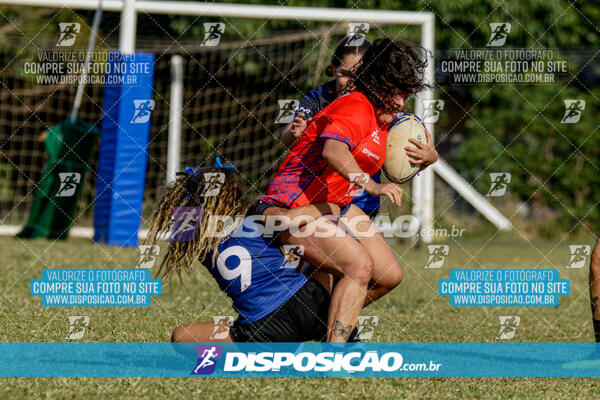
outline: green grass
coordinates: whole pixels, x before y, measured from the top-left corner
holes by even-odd
[[[510,235],[480,238],[472,237],[440,242],[450,245],[450,253],[443,268],[438,270],[424,269],[427,258],[427,248],[412,249],[406,244],[395,244],[394,248],[405,270],[405,280],[398,289],[363,311],[363,315],[377,315],[380,319],[373,341],[496,341],[500,315],[519,315],[521,319],[514,341],[589,341],[593,340],[587,285],[587,269],[565,269],[569,257],[568,244],[594,244],[594,237],[565,238],[548,241],[519,239],[516,233]],[[84,339],[88,341],[124,342],[133,341],[168,341],[173,328],[182,323],[212,319],[213,315],[234,315],[229,302],[206,272],[201,270],[182,285],[177,280],[165,286],[161,296],[152,298],[152,306],[143,308],[41,307],[40,297],[29,296],[29,281],[39,277],[43,268],[129,268],[134,266],[138,257],[137,249],[125,249],[93,244],[83,239],[54,242],[43,240],[0,239],[1,268],[0,281],[0,340],[5,341],[65,341],[69,315],[89,315],[90,324]],[[49,398],[86,398],[95,396],[126,398],[242,398],[321,398],[328,399],[351,398],[524,398],[597,398],[600,388],[596,379],[440,379],[411,378],[385,379],[334,378],[226,379],[195,379],[87,378],[67,379],[31,378],[27,379],[3,379],[0,385],[0,398],[42,397]],[[558,268],[561,277],[571,280],[571,295],[561,298],[559,307],[451,307],[447,299],[437,295],[437,281],[448,277],[449,268]]]

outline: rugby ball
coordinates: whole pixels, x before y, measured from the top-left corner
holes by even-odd
[[[420,170],[420,165],[411,163],[404,147],[409,146],[414,147],[414,144],[408,141],[411,137],[423,143],[426,143],[426,128],[422,121],[413,114],[402,114],[402,115],[392,122],[388,130],[385,161],[383,167],[383,171],[388,179],[392,182],[400,184],[410,181]]]

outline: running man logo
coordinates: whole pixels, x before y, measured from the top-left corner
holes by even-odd
[[[175,207],[171,223],[171,233],[166,241],[173,242],[188,242],[193,239],[197,230],[199,224],[202,220],[204,215],[204,211],[202,207]]]
[[[154,100],[148,99],[139,99],[133,100],[134,106],[134,111],[133,116],[130,123],[139,124],[146,123],[149,121],[151,114],[155,107],[155,103]]]
[[[511,31],[511,24],[506,22],[502,22],[498,23],[489,23],[491,31],[490,39],[486,45],[486,46],[491,47],[499,47],[504,45],[506,41],[508,35]]]
[[[204,178],[205,184],[203,190],[201,194],[202,197],[214,197],[218,195],[222,186],[225,181],[225,174],[220,172],[216,173],[204,173]]]
[[[56,44],[57,47],[68,47],[72,46],[75,42],[77,35],[80,31],[80,24],[72,22],[66,22],[62,23],[58,23],[59,27],[60,35],[57,43]]]
[[[284,245],[279,248],[284,257],[285,263],[280,267],[283,268],[296,269],[299,265],[302,258],[304,254],[304,250],[305,250],[303,245]]]
[[[137,264],[135,268],[140,268],[149,269],[153,267],[157,257],[160,252],[160,245],[140,245],[139,248],[140,255]]]
[[[445,257],[449,254],[449,245],[428,245],[429,257],[427,262],[424,268],[429,269],[438,269],[443,267],[445,261]]]
[[[489,173],[491,182],[490,188],[486,196],[493,197],[500,197],[504,195],[511,180],[511,173]]]
[[[225,27],[225,23],[204,23],[205,34],[203,40],[200,45],[201,46],[212,47],[217,46],[220,42],[221,37],[224,33]]]
[[[379,320],[378,316],[358,316],[357,332],[356,337],[362,341],[367,341],[372,339],[375,329],[378,326]]]
[[[575,99],[569,100],[564,100],[565,106],[565,111],[563,119],[561,121],[562,124],[573,124],[578,123],[581,117],[582,112],[585,108],[586,103],[585,100]]]
[[[197,365],[190,375],[207,375],[211,374],[215,371],[216,367],[216,359],[220,359],[222,354],[222,350],[221,346],[201,345],[203,346],[195,346],[198,358],[197,361]]]
[[[570,254],[570,258],[568,264],[567,262],[566,268],[573,269],[580,269],[584,267],[587,262],[587,258],[589,257],[591,248],[589,245],[569,245]]]
[[[71,340],[78,340],[82,339],[84,335],[89,324],[89,316],[69,316],[69,329],[67,335],[64,339]]]
[[[360,23],[349,23],[347,32],[348,40],[344,46],[351,47],[349,46],[355,47],[362,46],[370,27],[369,23],[364,22]]]
[[[214,329],[209,339],[216,340],[221,340],[226,339],[229,334],[229,329],[234,321],[234,316],[213,316]]]
[[[517,328],[520,324],[520,316],[499,316],[500,324],[500,329],[498,334],[496,338],[498,340],[509,340],[514,338]]]
[[[63,172],[65,173],[59,173],[60,185],[59,189],[55,196],[58,197],[70,197],[74,195],[76,191],[81,178],[81,174],[79,173]]]
[[[438,122],[439,117],[444,107],[444,101],[439,99],[433,99],[431,100],[423,100],[424,111],[423,118],[423,123],[434,123]]]
[[[365,173],[349,173],[349,182],[351,182],[345,195],[346,197],[350,197],[361,196],[364,192],[365,188],[368,183],[370,179],[369,174]]]
[[[282,124],[286,124],[292,122],[294,115],[294,113],[297,108],[299,104],[298,100],[285,99],[283,100],[278,100],[279,108],[279,113],[274,123]]]

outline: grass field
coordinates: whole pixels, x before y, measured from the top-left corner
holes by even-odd
[[[404,341],[487,342],[496,340],[500,315],[518,315],[521,319],[514,341],[593,341],[587,285],[587,269],[565,269],[569,256],[568,244],[594,244],[594,237],[560,238],[550,241],[520,239],[514,231],[511,235],[480,238],[449,239],[450,252],[442,269],[423,269],[428,257],[427,248],[413,249],[404,244],[393,245],[405,272],[404,282],[392,293],[363,311],[363,315],[377,315],[380,321],[372,341]],[[69,315],[88,315],[91,321],[84,340],[114,342],[168,341],[173,328],[181,323],[211,319],[215,315],[233,315],[230,303],[204,270],[182,284],[175,281],[164,287],[162,296],[152,298],[152,306],[143,308],[41,307],[40,297],[29,296],[29,281],[40,277],[42,268],[131,268],[137,263],[138,249],[125,249],[93,244],[84,239],[72,239],[62,242],[0,238],[0,251],[2,262],[0,307],[1,341],[45,342],[63,341],[67,332]],[[2,379],[0,398],[85,398],[94,396],[128,398],[188,398],[199,395],[203,398],[323,398],[328,399],[351,398],[525,398],[598,398],[600,387],[597,379],[475,379],[465,378],[407,379],[346,378],[214,379],[151,379],[133,378],[121,379],[95,378],[59,379],[37,378],[33,379]],[[559,307],[451,307],[447,298],[437,295],[437,283],[440,278],[448,278],[449,268],[510,268],[558,268],[561,277],[571,280],[571,295],[561,298]]]

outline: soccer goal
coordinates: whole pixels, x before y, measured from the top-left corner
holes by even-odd
[[[434,54],[435,17],[433,13],[384,10],[339,9],[168,1],[103,0],[104,13],[118,13],[118,41],[106,32],[100,32],[99,47],[118,47],[124,52],[147,51],[155,54],[154,107],[148,151],[148,164],[142,221],[143,227],[166,182],[173,179],[175,171],[216,156],[238,167],[249,188],[248,196],[257,197],[265,187],[286,153],[279,139],[286,121],[282,117],[282,104],[299,99],[308,91],[325,82],[324,70],[337,43],[350,32],[367,34],[369,39],[406,32],[417,36],[422,46]],[[0,93],[18,105],[19,100],[29,105],[20,109],[15,107],[1,116],[0,177],[0,193],[10,193],[0,205],[0,228],[5,234],[16,231],[14,224],[25,218],[43,163],[44,156],[37,137],[47,124],[60,120],[68,114],[75,91],[73,87],[62,85],[36,87],[20,80],[16,69],[5,68],[0,75],[5,84]],[[413,180],[411,194],[412,214],[420,220],[423,229],[432,231],[434,224],[434,171],[499,229],[510,229],[510,223],[447,164],[441,160]],[[86,184],[72,234],[91,236],[90,222],[93,209],[95,165],[91,165],[91,178]],[[61,0],[60,4],[47,0],[0,0],[0,4],[47,8],[60,7],[75,10],[94,10],[99,4],[94,0]],[[94,125],[100,118],[102,87],[94,86],[87,91],[81,112]],[[164,15],[193,16],[179,37],[164,27]],[[423,117],[425,100],[434,99],[434,91],[426,91],[415,97],[412,111]],[[185,40],[185,32],[191,29],[204,29],[207,36],[202,42]],[[432,58],[425,72],[425,79],[434,86],[435,66]],[[256,33],[244,29],[244,21],[255,21]],[[277,30],[277,21],[292,21],[282,30]],[[11,96],[6,85],[14,85],[17,95]],[[434,124],[427,124],[433,137]],[[424,236],[423,241],[430,241],[432,237]],[[42,119],[39,110],[45,110]]]

